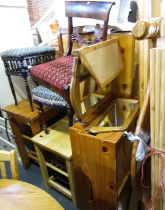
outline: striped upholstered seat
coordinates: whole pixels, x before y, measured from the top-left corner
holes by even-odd
[[[45,87],[40,85],[40,86],[35,87],[32,91],[32,97],[33,101],[37,103],[41,103],[48,106],[56,108],[62,108],[67,106],[67,101],[61,96],[55,92]]]

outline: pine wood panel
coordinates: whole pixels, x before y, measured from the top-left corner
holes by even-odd
[[[117,209],[121,205],[123,209],[128,209],[129,197],[129,188],[127,189],[127,193],[122,193],[129,179],[130,174],[130,170],[131,154],[132,144],[123,136],[123,132],[119,131],[115,132],[110,132],[100,133],[95,136],[84,132],[85,127],[79,123],[76,123],[70,130],[71,145],[72,147],[73,164],[75,177],[76,198],[78,207],[82,210],[94,210]],[[126,125],[125,129],[131,130],[130,126],[133,126],[138,112],[138,105],[131,113],[126,120],[127,127]],[[108,108],[107,104],[101,104],[106,107],[104,111],[99,113],[92,113],[95,114],[95,121],[90,125],[95,126],[101,121],[99,120],[104,118],[106,111]],[[87,133],[90,126],[88,124]]]
[[[165,105],[164,107],[165,95],[164,89],[165,81],[165,73],[164,69],[165,61],[165,48],[156,48],[151,50],[151,76],[152,74],[151,81],[151,133],[151,145],[155,147],[156,148],[163,149],[164,151],[164,146],[165,142],[164,139],[165,131]],[[152,196],[155,196],[155,194],[159,185],[160,180],[161,166],[161,161],[160,156],[157,155],[152,158]],[[163,210],[165,206],[164,199],[165,201],[165,197],[163,194],[163,198],[160,199],[159,202],[155,203],[155,207],[161,209],[159,210]]]
[[[101,134],[97,135],[97,137],[83,133],[78,130],[74,128],[70,128],[70,132],[72,148],[73,158],[73,162],[75,177],[76,194],[78,206],[81,210],[94,210],[117,209],[120,202],[119,200],[119,196],[123,198],[122,190],[128,180],[130,163],[131,151],[131,143],[126,139],[122,137],[122,132],[113,132]],[[123,209],[127,209],[128,201],[129,198],[127,197],[122,205]]]
[[[117,86],[116,90],[119,97],[129,98],[132,97],[133,78],[134,71],[135,51],[135,41],[133,35],[130,33],[124,33],[122,34],[116,34],[108,35],[108,38],[113,39],[117,39],[119,43],[120,49],[121,47],[122,56],[124,64],[124,68],[123,69],[120,73],[119,77],[117,79]]]

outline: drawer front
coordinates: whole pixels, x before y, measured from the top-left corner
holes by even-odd
[[[6,140],[7,141],[9,141],[7,136],[5,127],[1,125],[0,126],[0,138],[2,138]],[[15,144],[14,136],[13,136],[12,132],[8,127],[8,132],[9,138],[11,142],[11,143]]]
[[[15,146],[11,143],[0,137],[0,149],[9,151],[15,149]]]

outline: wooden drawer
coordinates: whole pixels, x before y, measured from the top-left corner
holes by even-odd
[[[7,141],[1,137],[0,138],[0,149],[6,150],[9,151],[15,149],[15,145]]]

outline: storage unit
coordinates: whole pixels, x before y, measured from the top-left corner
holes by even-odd
[[[56,189],[68,197],[72,199],[76,206],[75,199],[74,180],[72,171],[72,154],[69,134],[68,129],[68,122],[67,118],[63,118],[48,128],[49,133],[47,134],[43,131],[38,134],[31,139],[35,146],[35,149],[37,154],[37,158],[39,162],[42,175],[44,182],[47,187],[50,186],[54,187]]]

